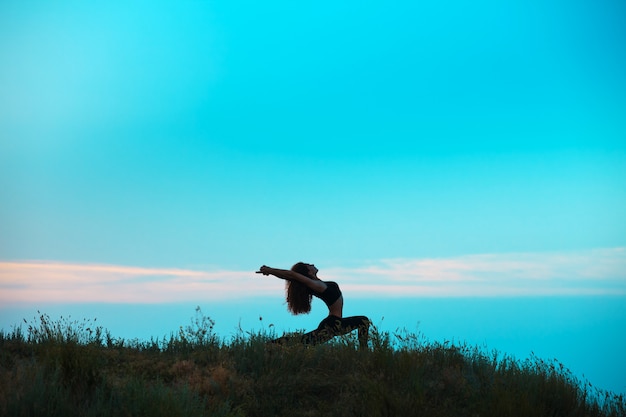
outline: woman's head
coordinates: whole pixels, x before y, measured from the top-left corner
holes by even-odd
[[[317,279],[317,274],[318,270],[315,266],[314,264],[308,264],[303,262],[299,262],[292,266],[291,270],[306,276],[312,279]]]
[[[312,295],[308,287],[301,283],[296,281],[288,281],[286,283],[286,296],[288,309],[293,315],[302,314],[310,313],[311,307]],[[293,271],[313,279],[317,279],[317,269],[314,265],[298,262],[290,269]]]

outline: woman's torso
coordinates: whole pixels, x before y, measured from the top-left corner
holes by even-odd
[[[341,291],[337,283],[330,281],[323,281],[327,287],[325,291],[321,293],[312,292],[312,294],[324,301],[327,306],[329,310],[329,314],[335,316],[342,317],[343,299]]]

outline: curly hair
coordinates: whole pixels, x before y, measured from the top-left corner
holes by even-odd
[[[308,287],[301,283],[296,281],[287,280],[286,283],[286,298],[288,309],[293,315],[304,314],[308,314],[311,309],[312,295]],[[291,270],[293,271],[311,278],[307,264],[299,262],[292,266]]]

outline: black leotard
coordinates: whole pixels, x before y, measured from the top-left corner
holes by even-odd
[[[337,283],[335,282],[330,282],[322,281],[327,285],[327,289],[321,293],[312,292],[313,295],[321,299],[329,307],[336,301],[340,298],[342,294]]]

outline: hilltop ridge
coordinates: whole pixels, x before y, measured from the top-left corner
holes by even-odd
[[[449,343],[426,343],[417,335],[401,331],[390,333],[371,328],[370,349],[360,351],[355,337],[347,336],[323,345],[307,347],[301,345],[277,346],[267,343],[273,334],[241,332],[228,341],[222,340],[213,331],[214,322],[198,310],[193,322],[167,337],[145,341],[117,339],[90,320],[80,322],[63,319],[53,323],[45,313],[23,331],[21,326],[8,333],[0,332],[0,414],[15,416],[76,416],[117,415],[186,416],[397,416],[580,416],[617,417],[626,415],[626,403],[623,396],[595,389],[587,382],[578,381],[562,364],[534,357],[521,361],[495,351],[488,353],[476,347]]]

